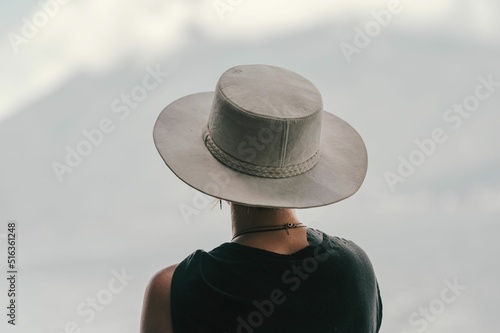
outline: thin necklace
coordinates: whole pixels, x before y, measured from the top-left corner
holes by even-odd
[[[281,230],[286,230],[288,235],[289,235],[289,229],[302,228],[307,226],[302,224],[304,223],[286,223],[282,225],[272,226],[266,226],[254,227],[246,229],[240,232],[235,234],[231,240],[233,240],[237,237],[244,234],[262,232]]]

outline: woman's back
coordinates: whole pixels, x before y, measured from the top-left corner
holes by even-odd
[[[171,285],[171,315],[174,333],[219,332],[224,333],[275,332],[338,332],[361,333],[378,332],[381,323],[382,306],[377,283],[372,266],[365,252],[352,242],[325,234],[320,231],[308,228],[307,233],[309,246],[288,256],[236,243],[225,243],[209,252],[198,250],[181,262],[175,270]]]
[[[281,332],[335,332],[364,333],[377,332],[381,322],[382,307],[377,283],[372,266],[364,251],[351,242],[309,228],[296,216],[295,209],[320,207],[344,200],[359,190],[367,171],[367,150],[359,133],[344,120],[324,110],[322,96],[315,85],[304,77],[287,69],[266,65],[240,65],[228,69],[220,76],[214,91],[188,95],[173,101],[159,115],[154,126],[153,137],[159,153],[172,172],[188,185],[208,195],[230,204],[232,242],[225,243],[209,252],[198,250],[178,264],[163,269],[151,281],[146,291],[141,332],[149,333],[218,332],[222,333]],[[182,210],[183,215],[196,213]]]

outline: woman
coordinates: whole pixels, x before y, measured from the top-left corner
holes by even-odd
[[[197,250],[180,263],[163,269],[152,278],[146,290],[141,329],[143,333],[176,332],[235,332],[239,333],[266,332],[340,332],[359,333],[378,332],[381,324],[382,306],[378,285],[371,263],[364,251],[352,242],[306,227],[297,217],[294,209],[324,206],[349,197],[358,190],[365,177],[367,166],[366,148],[359,134],[343,120],[323,110],[321,94],[312,83],[298,74],[279,67],[260,65],[248,65],[232,67],[220,77],[215,92],[194,94],[175,101],[163,110],[154,127],[154,138],[157,149],[167,165],[178,177],[189,185],[213,197],[225,200],[230,204],[233,239],[208,252]]]

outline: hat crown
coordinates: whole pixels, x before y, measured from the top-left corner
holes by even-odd
[[[307,117],[323,110],[322,98],[317,88],[307,79],[289,70],[283,68],[265,65],[246,65],[231,68],[222,74],[217,84],[216,90],[221,92],[224,98],[231,102],[236,108],[258,116],[288,120]]]
[[[318,90],[310,81],[295,73],[282,68],[264,65],[246,65],[233,67],[225,72],[218,81],[204,137],[205,143],[214,157],[227,166],[242,172],[264,177],[279,178],[293,176],[307,171],[318,162],[321,131],[321,120],[323,109],[322,99]]]

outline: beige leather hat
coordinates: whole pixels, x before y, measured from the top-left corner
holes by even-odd
[[[355,193],[363,182],[367,169],[367,153],[362,138],[349,124],[336,116],[323,110],[322,98],[316,87],[305,78],[286,69],[265,65],[244,65],[231,68],[221,75],[214,92],[196,93],[179,99],[168,105],[160,114],[155,124],[153,134],[155,145],[164,161],[177,177],[192,187],[210,196],[250,206],[293,208],[304,208],[328,205],[346,198]]]

